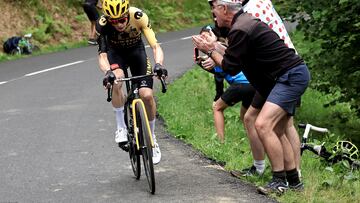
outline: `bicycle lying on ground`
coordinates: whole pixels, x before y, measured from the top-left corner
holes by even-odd
[[[41,49],[36,45],[34,45],[31,41],[32,35],[33,34],[29,33],[23,36],[19,37],[20,36],[15,36],[8,39],[4,42],[3,47],[4,52],[13,55],[19,55],[24,54],[28,55],[38,51]]]
[[[327,150],[323,143],[319,145],[308,143],[308,136],[311,130],[318,132],[325,133],[329,132],[327,128],[323,128],[319,127],[309,124],[299,124],[298,127],[304,129],[305,129],[302,137],[301,150],[301,156],[305,150],[309,150],[318,156],[324,158],[327,163],[334,164],[338,162],[343,160],[347,161],[352,169],[359,169],[360,167],[359,153],[358,149],[354,144],[349,141],[339,141],[333,146],[331,151]]]
[[[125,122],[127,127],[128,133],[128,143],[124,145],[119,143],[119,147],[124,150],[128,151],[131,164],[133,172],[137,180],[141,179],[140,178],[141,172],[140,155],[142,156],[145,174],[149,185],[150,193],[153,194],[155,193],[155,179],[153,161],[152,159],[154,144],[153,138],[151,132],[146,109],[144,103],[140,98],[139,91],[139,84],[136,82],[147,77],[152,77],[157,75],[153,74],[129,77],[127,71],[124,71],[125,77],[123,78],[117,79],[113,82],[125,82],[126,93],[127,91],[125,106],[124,104]],[[166,88],[166,84],[164,78],[160,76],[160,80],[162,85],[162,92],[165,93],[167,89]],[[112,98],[112,85],[108,90],[108,96],[107,101],[110,102]]]

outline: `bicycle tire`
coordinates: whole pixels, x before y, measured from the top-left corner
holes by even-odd
[[[137,149],[136,142],[134,136],[133,123],[132,118],[131,110],[128,105],[125,109],[124,115],[125,119],[126,126],[128,127],[128,134],[129,148],[129,152],[128,150],[131,165],[133,173],[134,173],[136,179],[139,180],[141,175],[141,168],[140,157],[140,153]]]
[[[39,52],[40,51],[40,47],[36,45],[32,45],[32,52]]]
[[[136,110],[137,122],[139,130],[139,138],[144,167],[144,171],[147,178],[148,186],[149,184],[150,193],[153,194],[155,193],[155,179],[153,162],[152,157],[152,146],[150,138],[151,134],[149,128],[146,126],[149,126],[144,105],[142,104],[144,103],[137,102],[135,106]]]

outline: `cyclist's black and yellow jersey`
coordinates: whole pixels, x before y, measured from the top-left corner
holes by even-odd
[[[101,16],[97,22],[96,27],[96,31],[99,38],[98,40],[99,46],[99,53],[106,52],[109,48],[118,49],[129,48],[134,47],[142,43],[141,33],[143,33],[150,46],[153,47],[157,42],[154,31],[152,30],[150,22],[148,17],[143,11],[139,9],[134,7],[129,7],[129,21],[127,25],[125,30],[122,32],[117,31],[107,20],[105,16]]]

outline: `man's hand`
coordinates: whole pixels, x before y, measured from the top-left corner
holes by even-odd
[[[204,53],[208,53],[208,51],[213,50],[215,50],[215,46],[216,38],[211,37],[213,36],[208,36],[204,37],[200,35],[196,35],[192,37],[192,39],[194,46]]]
[[[216,65],[214,61],[210,58],[206,59],[206,60],[201,62],[202,66],[204,69],[210,71],[208,70],[212,70],[215,65]]]
[[[104,79],[103,80],[103,85],[106,89],[110,88],[111,85],[113,85],[116,78],[115,74],[110,70],[108,70],[105,75]]]
[[[166,69],[162,67],[164,66],[160,65],[162,64],[156,63],[154,67],[153,72],[154,72],[156,76],[161,77],[167,77],[168,75],[168,73]]]

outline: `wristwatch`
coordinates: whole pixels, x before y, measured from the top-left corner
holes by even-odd
[[[215,52],[215,49],[214,49],[212,49],[208,51],[207,54],[211,59],[211,56],[214,50]]]

